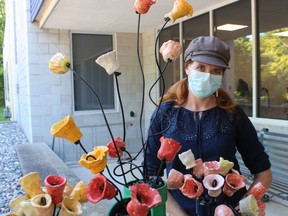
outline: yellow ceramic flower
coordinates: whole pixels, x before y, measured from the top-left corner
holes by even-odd
[[[193,12],[193,8],[192,7],[187,1],[183,0],[175,0],[174,2],[174,6],[171,12],[166,15],[165,16],[165,17],[169,17],[172,22],[174,22],[179,18],[181,18],[185,16],[192,16]]]
[[[74,143],[79,140],[82,136],[82,134],[78,127],[76,125],[71,115],[68,115],[63,119],[51,126],[50,133],[54,136],[67,139],[69,141],[72,143]]]
[[[77,201],[82,202],[87,202],[86,191],[86,186],[83,181],[81,181],[77,183],[72,192],[70,195],[70,197],[72,197],[76,199]]]
[[[20,204],[21,202],[29,199],[29,197],[26,193],[25,195],[20,196],[12,200],[11,201],[9,204],[10,210],[11,208],[14,212],[18,213],[20,211],[19,206],[20,208]]]
[[[220,163],[220,174],[226,176],[229,172],[234,166],[234,163],[229,161],[230,160],[226,160],[222,157],[221,156],[219,161]]]
[[[105,168],[107,163],[107,159],[108,147],[104,146],[96,146],[95,148],[94,146],[94,151],[87,154],[82,155],[82,156],[79,161],[79,164],[83,166],[91,171],[91,173],[96,174],[102,172]]]
[[[53,73],[58,74],[64,74],[70,70],[71,63],[70,62],[69,58],[65,55],[61,53],[58,52],[50,59],[49,64],[49,68]]]
[[[27,174],[19,179],[19,182],[22,188],[27,194],[31,199],[33,197],[40,194],[44,194],[43,190],[41,188],[41,180],[40,176],[38,172],[31,172]]]
[[[63,197],[67,196],[71,196],[70,195],[72,192],[73,191],[73,187],[67,183],[66,183],[63,193]]]
[[[59,215],[60,216],[81,216],[83,214],[81,205],[76,199],[69,197],[65,197],[62,203],[61,208]]]
[[[31,208],[35,209],[36,215],[47,216],[51,216],[53,214],[54,206],[52,203],[52,199],[50,195],[48,194],[44,194],[42,195],[38,195],[32,198],[31,201]]]

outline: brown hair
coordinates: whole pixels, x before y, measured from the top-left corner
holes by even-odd
[[[171,101],[177,101],[177,107],[184,105],[187,101],[189,91],[188,84],[188,80],[189,79],[185,78],[172,85],[163,97],[162,102]],[[235,109],[235,104],[233,100],[230,96],[228,92],[223,88],[219,88],[221,89],[218,89],[218,96],[215,95],[217,93],[214,93],[217,101],[217,106],[230,112],[233,112]]]

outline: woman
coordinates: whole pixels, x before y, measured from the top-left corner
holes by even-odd
[[[272,180],[268,155],[264,151],[263,145],[259,142],[256,131],[249,119],[241,109],[235,105],[228,93],[221,87],[223,75],[228,66],[230,59],[230,51],[228,45],[212,35],[211,37],[199,37],[191,41],[184,54],[185,64],[185,70],[188,77],[174,84],[167,92],[164,96],[160,108],[153,114],[147,142],[147,159],[148,175],[155,175],[160,165],[160,161],[157,157],[157,152],[160,146],[160,137],[171,138],[177,141],[182,145],[178,155],[191,149],[196,159],[200,158],[204,161],[219,161],[220,156],[230,161],[234,162],[234,169],[239,170],[239,166],[235,155],[236,151],[239,151],[246,165],[254,176],[253,185],[259,181],[268,189]],[[175,216],[196,215],[196,201],[184,196],[180,190],[170,190],[168,194],[168,200],[166,204],[167,212],[170,216]],[[168,175],[172,168],[177,170],[185,174],[191,174],[191,170],[187,170],[180,160],[177,155],[172,162],[164,164]],[[244,188],[236,192],[227,202],[235,206],[245,194],[247,190]]]

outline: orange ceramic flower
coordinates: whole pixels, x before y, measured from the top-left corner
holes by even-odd
[[[261,182],[258,182],[250,188],[247,193],[247,195],[252,194],[255,198],[257,200],[261,199],[267,191],[267,189],[263,186]]]
[[[58,74],[64,74],[70,70],[71,63],[70,62],[69,58],[65,55],[61,53],[58,52],[50,59],[49,64],[49,68],[53,73]]]
[[[63,119],[53,125],[52,126],[50,130],[51,135],[58,137],[64,138],[71,142],[72,143],[74,143],[79,140],[82,136],[82,134],[78,127],[76,125],[71,115],[68,115]]]
[[[167,188],[170,189],[177,189],[183,186],[184,182],[184,175],[180,172],[172,168],[169,173],[167,180]]]
[[[163,43],[159,51],[161,53],[164,60],[166,63],[169,60],[174,61],[179,57],[182,52],[182,47],[179,42],[174,41],[172,40],[168,40],[168,41]]]
[[[174,139],[161,137],[160,139],[161,145],[159,150],[158,151],[157,155],[158,159],[163,160],[166,162],[171,162],[175,157],[177,153],[181,148],[181,147],[180,143],[175,140]]]
[[[202,194],[204,190],[202,184],[194,179],[191,174],[187,174],[185,175],[184,176],[184,183],[182,187],[180,189],[184,195],[190,198],[190,199],[194,199],[200,197]]]
[[[235,174],[228,174],[225,178],[225,183],[223,189],[224,194],[225,194],[230,197],[238,190],[241,188],[245,187],[245,183],[243,177],[239,175]]]
[[[134,3],[134,10],[139,14],[143,14],[147,13],[151,6],[152,5],[156,3],[156,0],[136,0]]]
[[[131,216],[147,216],[151,208],[153,208],[162,202],[162,199],[159,193],[156,189],[152,188],[148,185],[143,183],[139,183],[134,186],[130,186],[129,188],[131,192],[131,200],[128,204],[126,209],[127,209],[128,214]]]
[[[181,18],[185,16],[192,16],[193,12],[193,8],[192,7],[187,1],[183,0],[175,0],[174,2],[174,6],[171,12],[165,15],[165,17],[169,17],[172,22],[174,22],[177,20],[175,19]]]
[[[119,157],[122,157],[123,153],[123,149],[124,149],[126,144],[125,143],[120,137],[116,137],[115,139],[114,137],[114,142],[113,141],[112,139],[107,145],[108,149],[108,155],[113,158],[118,157],[118,156],[114,143],[115,141],[115,143],[119,154]]]
[[[197,159],[195,162],[196,166],[193,167],[193,174],[199,179],[203,177],[204,173],[204,171],[203,162],[201,158]]]
[[[46,177],[44,183],[47,190],[47,192],[52,198],[52,203],[57,204],[61,203],[63,199],[63,193],[65,186],[67,182],[67,179],[61,176],[55,175],[50,175]]]
[[[109,183],[104,175],[100,174],[92,178],[89,183],[88,183],[86,192],[87,194],[87,198],[90,202],[94,204],[104,199],[112,199],[116,194],[116,190],[114,186],[110,183]]]
[[[104,146],[96,146],[95,148],[94,146],[94,151],[87,154],[82,155],[78,163],[91,171],[91,173],[96,174],[101,172],[105,169],[107,162],[107,157],[108,147]]]

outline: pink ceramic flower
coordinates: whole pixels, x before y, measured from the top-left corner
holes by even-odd
[[[206,176],[210,174],[219,174],[220,172],[221,165],[220,164],[218,161],[207,161],[209,162],[205,162],[203,163],[204,175]]]
[[[238,190],[241,188],[245,187],[245,183],[243,177],[239,175],[233,174],[228,174],[225,179],[225,183],[223,189],[224,194],[225,194],[230,197]]]
[[[116,146],[115,148],[115,146],[113,140],[112,140],[107,144],[108,150],[108,155],[113,158],[118,157],[118,156],[117,152],[118,149],[119,157],[122,157],[124,148],[125,148],[126,143],[119,137],[115,137],[114,139]],[[116,151],[116,147],[117,147],[117,150]]]
[[[257,200],[261,199],[263,196],[267,191],[267,189],[263,186],[261,182],[258,182],[250,188],[247,193],[247,195],[252,194],[255,198]]]
[[[168,41],[163,43],[160,49],[160,53],[161,53],[164,60],[166,63],[169,60],[174,61],[179,57],[182,52],[182,47],[179,42],[174,41],[172,40],[168,40]]]
[[[113,198],[116,194],[116,188],[110,183],[108,181],[104,175],[100,174],[92,178],[88,184],[86,190],[87,198],[90,202],[94,204],[104,199],[108,199],[109,200]]]
[[[199,179],[203,177],[204,173],[204,171],[203,162],[201,158],[197,159],[195,162],[196,166],[193,167],[193,174]]]
[[[203,184],[204,186],[208,191],[209,196],[214,197],[216,197],[220,195],[222,191],[222,187],[224,183],[224,179],[221,175],[217,174],[209,174],[211,175],[207,175],[203,180]]]
[[[128,204],[126,209],[127,209],[128,214],[131,216],[147,216],[151,208],[153,208],[162,202],[162,199],[159,193],[156,189],[152,188],[148,185],[143,183],[139,183],[134,186],[130,186],[129,188],[131,192],[131,200]]]
[[[160,139],[161,145],[159,150],[158,151],[157,155],[158,159],[163,160],[166,162],[170,162],[175,158],[176,154],[181,148],[181,147],[180,143],[175,140],[174,139],[161,137]]]
[[[202,194],[204,190],[202,184],[194,179],[191,174],[187,174],[185,175],[184,176],[184,183],[182,187],[180,189],[184,195],[190,198],[190,199],[194,199],[200,197]]]
[[[217,206],[215,210],[214,216],[234,216],[234,214],[232,210],[227,206],[223,204],[218,206]]]
[[[169,173],[167,180],[167,188],[170,189],[177,189],[183,186],[184,182],[184,175],[180,172],[172,168]]]
[[[57,204],[61,203],[63,199],[63,193],[65,186],[67,182],[67,179],[61,176],[55,175],[50,175],[45,178],[44,182],[47,192],[52,198],[52,203]]]
[[[147,13],[151,6],[152,5],[156,3],[156,0],[136,0],[134,3],[134,10],[139,14],[143,14]]]

